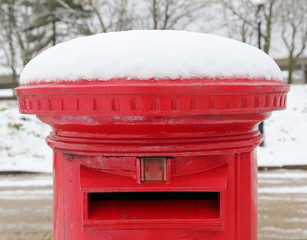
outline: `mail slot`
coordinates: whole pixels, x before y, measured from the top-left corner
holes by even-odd
[[[223,75],[224,65],[220,65],[220,72],[214,77],[192,75],[210,66],[203,63],[202,69],[184,71],[191,73],[191,77],[164,75],[147,79],[128,77],[123,74],[111,79],[104,79],[102,75],[90,75],[91,70],[103,69],[102,73],[108,72],[110,66],[100,65],[100,60],[108,59],[112,60],[116,51],[109,56],[102,54],[99,61],[94,61],[88,72],[82,72],[79,79],[63,78],[62,72],[67,70],[58,63],[65,57],[59,54],[69,48],[71,53],[83,51],[68,43],[61,45],[58,58],[51,50],[50,59],[57,59],[56,66],[61,68],[60,74],[49,63],[45,69],[40,65],[35,69],[35,64],[40,62],[39,57],[25,69],[26,73],[36,70],[41,74],[48,73],[40,80],[41,75],[15,89],[21,113],[34,114],[43,122],[51,126],[53,130],[46,140],[54,152],[54,239],[59,240],[138,239],[176,239],[257,240],[257,169],[256,148],[263,139],[257,128],[258,124],[269,117],[272,111],[284,109],[286,105],[286,95],[289,87],[276,79],[271,70],[275,63],[260,53],[260,59],[270,63],[264,66],[266,75],[251,73],[241,74],[241,67],[247,62],[253,67],[253,57],[246,57],[234,69],[234,75]],[[128,60],[119,56],[116,65],[132,67],[130,74],[145,71],[145,66],[150,67],[145,60],[138,67],[130,63],[134,59],[129,56]],[[126,38],[118,39],[114,43],[122,42],[121,52],[133,43],[152,33],[145,31],[127,45]],[[80,76],[73,71],[78,72],[81,65],[68,68],[73,77]],[[166,42],[168,38],[154,38],[157,42],[145,38],[153,44]],[[105,47],[102,43],[93,53],[86,53],[83,57],[91,56]],[[174,43],[181,42],[182,38],[173,37]],[[183,50],[188,53],[191,46],[190,42]],[[209,54],[210,63],[218,60]],[[79,62],[68,55],[67,61]],[[183,49],[179,48],[171,54],[180,53]],[[190,66],[182,64],[178,70]],[[75,41],[80,44],[88,38]],[[205,48],[200,48],[196,54],[203,52]],[[218,50],[214,40],[212,48]],[[136,32],[127,33],[128,38]],[[158,34],[173,34],[167,31]],[[154,49],[143,54],[154,53]],[[49,56],[47,51],[41,58]],[[226,56],[228,60],[236,56]],[[234,44],[231,40],[225,45]],[[189,61],[194,67],[195,61]],[[55,79],[48,79],[55,74]],[[156,54],[150,61],[158,57]],[[193,39],[198,35],[192,34]],[[83,58],[79,61],[85,63]],[[162,69],[156,68],[154,72]]]
[[[121,192],[109,193],[88,193],[88,211],[87,216],[89,220],[153,220],[166,220],[199,219],[203,220],[208,219],[218,219],[220,215],[220,211],[219,192]]]

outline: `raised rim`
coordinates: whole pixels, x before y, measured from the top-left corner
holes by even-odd
[[[21,113],[43,115],[66,115],[89,116],[141,116],[174,115],[193,115],[206,114],[210,115],[223,114],[251,113],[252,112],[267,112],[277,110],[281,110],[286,108],[286,95],[289,90],[289,85],[275,81],[238,79],[228,80],[201,80],[197,79],[189,80],[167,80],[149,81],[117,79],[110,81],[86,81],[61,83],[44,83],[23,85],[15,89],[18,100]]]

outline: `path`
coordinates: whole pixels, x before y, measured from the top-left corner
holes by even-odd
[[[0,175],[0,240],[52,240],[52,176],[48,174],[30,175]],[[299,170],[274,170],[276,171],[259,172],[258,214],[259,240],[303,239],[307,239],[307,171]]]

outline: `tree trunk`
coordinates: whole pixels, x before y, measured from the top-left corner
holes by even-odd
[[[15,8],[14,10],[15,5],[15,1],[11,1],[11,4],[8,5],[9,14],[8,33],[9,48],[10,52],[10,59],[11,57],[10,65],[9,63],[12,73],[12,88],[18,87],[19,84],[17,79],[16,68],[16,54],[15,49],[13,36],[14,36],[15,17]]]
[[[52,21],[52,45],[55,46],[56,44],[56,21]]]
[[[292,56],[289,56],[289,60],[288,71],[288,79],[287,83],[290,84],[294,83],[293,82],[293,79],[292,78],[295,65],[296,61],[294,60]]]
[[[152,8],[153,24],[153,29],[156,29],[154,30],[158,29],[158,24],[157,9],[157,4],[156,0],[153,0],[152,4]]]

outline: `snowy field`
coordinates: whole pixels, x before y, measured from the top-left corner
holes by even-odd
[[[46,144],[44,140],[51,130],[50,127],[40,122],[35,116],[19,114],[16,101],[10,100],[0,100],[0,171],[16,171],[45,172],[50,173],[52,170],[52,151]],[[258,160],[259,166],[275,166],[298,165],[307,165],[307,150],[306,146],[307,126],[307,85],[292,85],[288,98],[288,105],[286,111],[282,111],[274,112],[271,118],[265,122],[265,142],[266,146],[258,149]]]
[[[3,99],[13,97],[13,90],[11,89],[0,89],[0,100],[1,98]]]
[[[258,147],[258,166],[275,166],[298,165],[307,165],[307,149],[306,145],[307,129],[307,85],[291,85],[287,101],[287,109],[283,111],[275,111],[269,119],[265,121],[265,147]]]
[[[21,115],[18,110],[17,101],[11,100],[0,100],[0,171],[15,171],[38,172],[52,172],[52,151],[46,144],[44,138],[50,133],[51,129],[49,126],[42,123],[35,116],[29,115]]]

